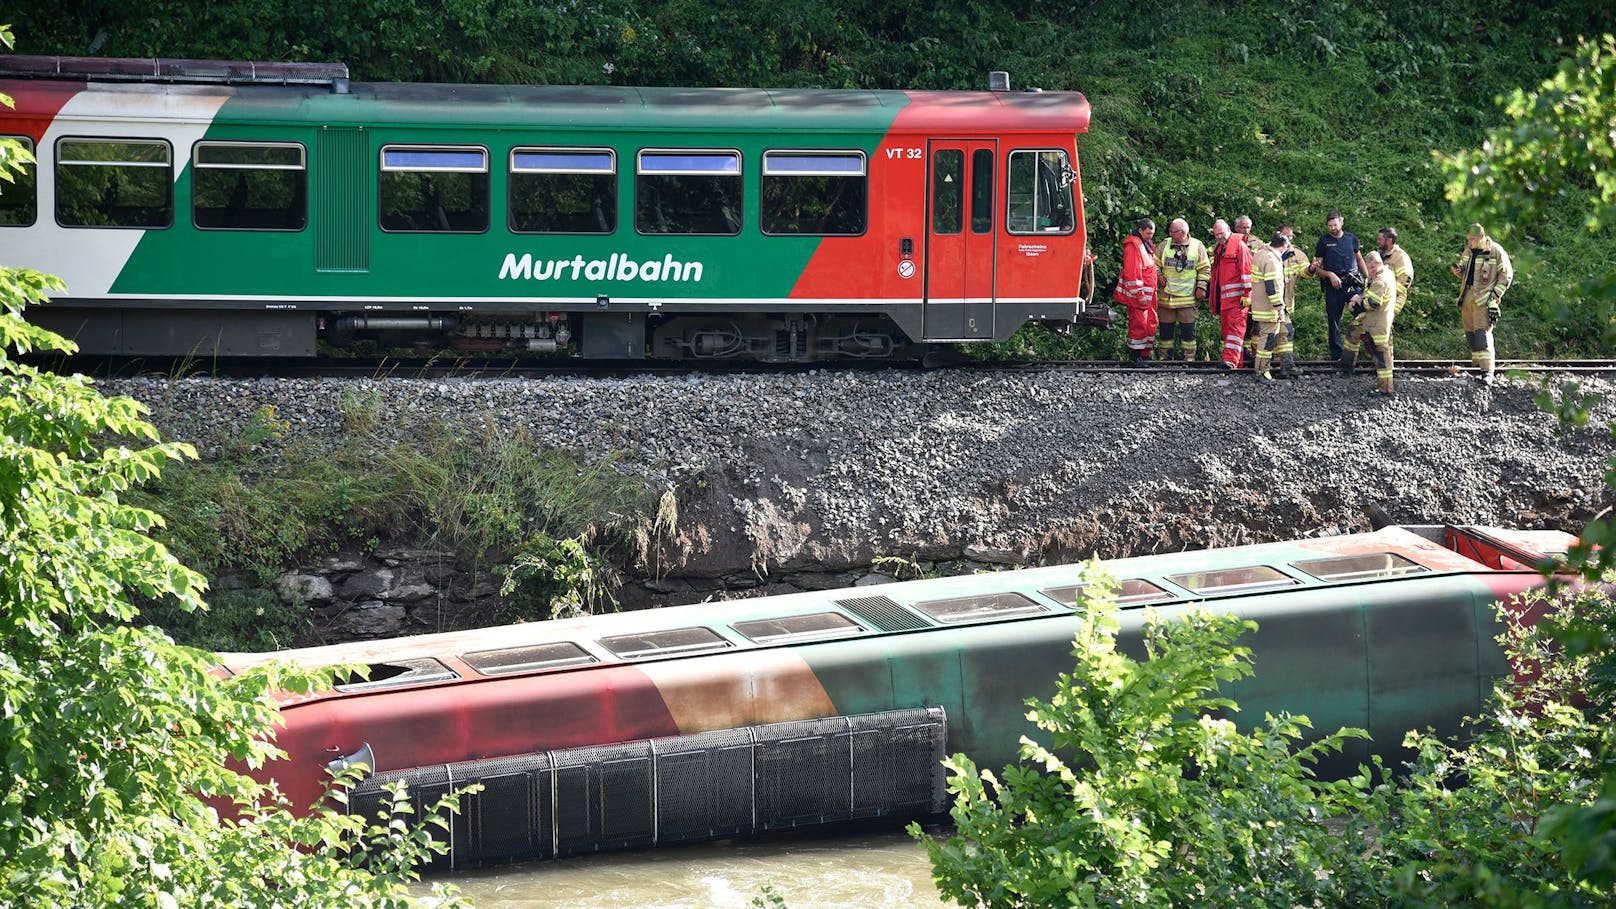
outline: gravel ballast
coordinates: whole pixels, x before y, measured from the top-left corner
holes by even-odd
[[[410,427],[434,416],[525,431],[539,445],[570,450],[587,460],[613,454],[620,469],[677,492],[681,533],[663,578],[748,575],[766,584],[794,572],[846,572],[890,555],[918,561],[1041,563],[1226,545],[1367,529],[1366,509],[1375,504],[1397,523],[1466,523],[1575,531],[1614,500],[1601,479],[1611,455],[1614,381],[1584,378],[1583,389],[1601,395],[1589,427],[1560,435],[1555,418],[1534,406],[1535,382],[1505,379],[1488,391],[1463,378],[1400,378],[1395,400],[1370,397],[1371,377],[1313,376],[1264,388],[1245,375],[970,370],[819,372],[668,377],[512,379],[122,379],[101,381],[104,392],[131,395],[148,405],[165,438],[192,441],[207,455],[261,406],[271,404],[296,434],[339,434],[344,395],[374,396],[383,426]]]

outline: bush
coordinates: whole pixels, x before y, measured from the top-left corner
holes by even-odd
[[[1256,626],[1235,617],[1192,612],[1179,621],[1147,620],[1144,662],[1120,654],[1112,593],[1093,598],[1074,644],[1077,669],[1060,677],[1050,701],[1030,700],[1028,718],[1050,737],[1047,743],[1023,738],[1020,764],[1003,769],[1002,779],[959,754],[947,760],[955,834],[938,843],[912,824],[910,833],[925,844],[941,894],[966,906],[1298,906],[1351,904],[1354,858],[1364,850],[1359,827],[1339,837],[1326,824],[1361,805],[1366,779],[1328,783],[1315,780],[1310,765],[1362,731],[1344,729],[1303,746],[1306,717],[1271,716],[1250,732],[1240,732],[1224,714],[1238,708],[1217,689],[1251,673],[1249,651],[1235,640]]]

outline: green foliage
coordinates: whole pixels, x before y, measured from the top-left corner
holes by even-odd
[[[204,581],[148,535],[163,522],[155,513],[124,503],[130,488],[157,477],[165,464],[195,456],[189,445],[162,441],[131,398],[103,398],[85,378],[45,374],[14,359],[18,351],[72,351],[72,343],[25,323],[22,310],[62,284],[36,272],[0,267],[0,642],[0,905],[98,909],[108,906],[334,906],[403,908],[416,865],[440,847],[407,823],[376,826],[325,808],[297,817],[271,791],[231,768],[258,765],[277,752],[268,739],[276,719],[270,691],[307,691],[326,680],[274,667],[225,679],[215,677],[209,654],[176,645],[162,631],[137,625],[136,599],[165,598],[183,611],[202,611]],[[368,842],[385,852],[355,852]]]
[[[131,495],[132,500],[170,519],[159,536],[186,561],[214,577],[233,572],[262,585],[312,557],[363,541],[421,539],[454,552],[469,565],[509,564],[505,571],[517,596],[510,618],[533,618],[554,606],[563,611],[595,607],[607,601],[617,579],[609,557],[642,558],[669,529],[651,518],[650,492],[640,483],[616,474],[608,460],[585,465],[565,453],[540,449],[527,435],[497,427],[492,420],[468,430],[439,421],[402,425],[384,413],[375,392],[349,390],[341,402],[345,434],[335,443],[287,435],[288,424],[269,407],[253,412],[211,461],[180,463]],[[262,621],[253,621],[264,602],[235,595],[217,612],[193,618],[160,603],[151,613],[166,629],[188,643],[219,649],[257,649],[264,643],[287,644],[304,623],[297,616],[269,610]],[[540,562],[546,553],[560,560],[549,567]]]
[[[495,621],[504,622],[574,617],[593,613],[603,606],[616,603],[612,595],[620,582],[614,568],[587,547],[593,531],[578,536],[556,540],[543,532],[523,543],[511,559],[500,596],[508,598],[504,611],[494,617]]]
[[[1532,668],[1532,673],[1499,685],[1489,712],[1461,743],[1444,742],[1426,733],[1410,733],[1406,743],[1417,752],[1406,783],[1381,785],[1363,811],[1362,820],[1379,830],[1372,861],[1381,905],[1412,906],[1607,907],[1616,901],[1616,877],[1612,863],[1616,841],[1609,825],[1613,805],[1600,779],[1610,774],[1616,708],[1609,663],[1595,651],[1567,655],[1561,642],[1569,631],[1591,625],[1609,627],[1616,618],[1616,602],[1603,592],[1589,588],[1551,604],[1542,593],[1530,596],[1521,607],[1548,613],[1538,629],[1512,624],[1504,640],[1513,665]],[[1362,890],[1363,905],[1374,904]]]
[[[1231,616],[1191,613],[1181,621],[1147,620],[1144,632],[1146,659],[1138,662],[1119,652],[1113,592],[1094,597],[1074,643],[1077,669],[1061,676],[1050,701],[1029,700],[1029,717],[1048,737],[1048,743],[1023,738],[1020,764],[1005,768],[1001,779],[958,754],[948,760],[956,834],[939,843],[912,824],[909,832],[926,845],[941,894],[966,906],[1282,906],[1351,904],[1352,874],[1319,875],[1319,868],[1347,869],[1363,845],[1355,836],[1337,837],[1324,824],[1360,803],[1364,780],[1321,784],[1309,765],[1361,731],[1342,730],[1305,745],[1306,718],[1274,715],[1247,733],[1223,715],[1237,707],[1217,690],[1251,673],[1249,651],[1235,642],[1256,625]]]

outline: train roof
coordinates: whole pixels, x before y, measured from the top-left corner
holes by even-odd
[[[0,56],[0,79],[8,92],[19,95],[19,113],[26,113],[26,99],[36,95],[95,93],[108,95],[107,105],[128,116],[137,97],[165,98],[159,108],[172,111],[187,96],[228,99],[218,115],[222,121],[442,125],[524,126],[542,122],[547,127],[614,129],[713,129],[748,132],[817,130],[885,132],[890,129],[969,135],[985,132],[1024,131],[1087,132],[1091,108],[1083,93],[1066,91],[937,91],[510,85],[350,82],[340,64],[254,64],[223,61],[95,60],[109,65],[78,72],[60,62],[66,58]],[[164,64],[189,64],[205,77],[188,79],[163,74],[183,68]]]
[[[1167,596],[1134,598],[1133,604],[1182,605],[1191,602],[1316,585],[1385,581],[1415,573],[1428,575],[1534,571],[1542,560],[1563,554],[1575,538],[1562,532],[1439,527],[1388,527],[1375,532],[1108,560],[1101,567],[1118,581],[1138,580]],[[757,620],[848,610],[862,621],[882,619],[864,612],[863,600],[882,601],[917,622],[905,628],[876,627],[881,631],[947,627],[926,620],[914,605],[999,594],[1011,589],[1046,596],[1059,589],[1070,590],[1085,583],[1082,565],[1062,565],[968,576],[931,579],[852,589],[707,603],[373,641],[363,641],[263,654],[220,654],[222,666],[234,672],[279,659],[310,667],[346,664],[382,664],[426,657],[450,657],[558,642],[598,642],[614,636],[704,626],[711,629]],[[1269,568],[1267,575],[1239,576],[1239,568]],[[1339,574],[1323,574],[1317,566],[1332,562],[1343,567]],[[1367,570],[1353,570],[1353,559],[1376,559]],[[1044,608],[1007,616],[1062,613]],[[1218,586],[1197,588],[1192,576]]]

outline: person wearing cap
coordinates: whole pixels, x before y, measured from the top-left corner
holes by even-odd
[[[1196,324],[1198,315],[1198,301],[1206,299],[1210,277],[1210,259],[1204,243],[1191,236],[1187,221],[1179,217],[1169,224],[1169,241],[1158,246],[1156,253],[1160,288],[1158,356],[1163,359],[1195,360],[1197,352]]]
[[[1501,315],[1500,300],[1513,281],[1513,271],[1509,256],[1497,242],[1488,237],[1481,223],[1471,223],[1467,235],[1467,244],[1458,261],[1450,265],[1450,269],[1462,282],[1458,302],[1461,312],[1461,321],[1472,364],[1478,371],[1477,380],[1485,386],[1493,382],[1494,362],[1493,330]]]
[[[1339,361],[1341,375],[1349,376],[1353,374],[1360,349],[1365,340],[1371,342],[1373,359],[1376,367],[1377,385],[1370,393],[1386,396],[1394,396],[1393,375],[1392,327],[1396,311],[1398,286],[1392,269],[1386,266],[1378,252],[1372,251],[1364,256],[1368,282],[1362,291],[1348,300],[1354,319],[1345,334],[1343,354]]]
[[[1340,212],[1332,210],[1327,216],[1326,231],[1315,246],[1314,255],[1307,274],[1319,276],[1324,297],[1328,329],[1328,340],[1331,359],[1339,360],[1342,353],[1341,319],[1348,301],[1358,290],[1362,275],[1366,272],[1364,260],[1358,240],[1355,235],[1344,231],[1344,220]]]
[[[1148,367],[1158,328],[1157,298],[1158,278],[1155,247],[1153,241],[1155,225],[1149,217],[1136,221],[1136,228],[1124,242],[1122,270],[1112,298],[1127,308],[1129,365],[1135,367]]]
[[[1233,234],[1228,223],[1220,218],[1214,223],[1212,231],[1216,244],[1212,257],[1210,304],[1220,321],[1223,340],[1222,367],[1228,370],[1238,369],[1242,364],[1247,315],[1251,300],[1252,284],[1252,255],[1244,237]]]
[[[1253,350],[1253,369],[1257,383],[1268,385],[1276,384],[1270,373],[1270,366],[1281,342],[1285,317],[1285,282],[1282,255],[1287,245],[1285,235],[1276,232],[1268,244],[1258,244],[1252,251],[1252,285],[1250,318],[1255,329],[1248,340]]]

